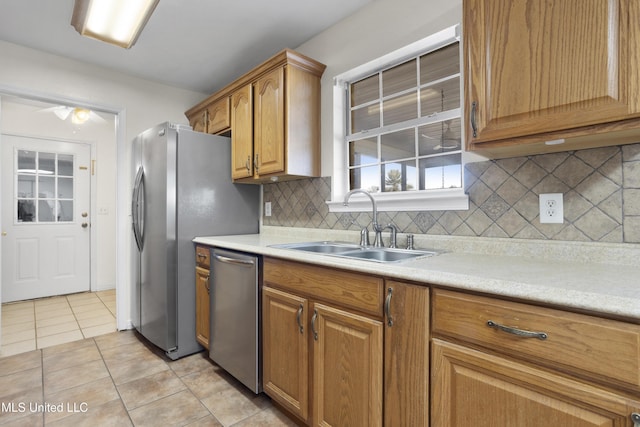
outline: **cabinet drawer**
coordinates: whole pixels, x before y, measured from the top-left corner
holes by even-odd
[[[196,266],[206,269],[210,269],[210,248],[206,246],[196,245]]]
[[[348,272],[306,264],[270,258],[265,258],[263,276],[265,284],[273,287],[291,291],[297,294],[332,303],[343,307],[350,308],[381,318],[384,294],[383,279],[362,274]]]
[[[553,367],[564,371],[593,376],[640,388],[640,326],[622,322],[496,299],[440,290],[435,290],[433,301],[433,334],[448,336]],[[528,332],[544,333],[545,337],[538,335],[524,336],[500,328],[500,326]]]

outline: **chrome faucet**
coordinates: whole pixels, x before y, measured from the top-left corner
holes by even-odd
[[[394,224],[390,223],[385,227],[384,226],[383,230],[387,229],[387,228],[391,230],[389,247],[392,248],[396,248],[397,246],[397,235],[398,229]]]
[[[380,226],[378,222],[377,211],[377,205],[375,200],[371,194],[367,191],[362,189],[355,189],[350,191],[345,195],[343,203],[344,206],[348,206],[348,202],[351,196],[356,193],[361,193],[367,196],[371,200],[372,206],[372,212],[373,218],[372,223],[372,227],[375,233],[375,237],[373,247],[382,247],[384,246],[381,233],[384,228]]]

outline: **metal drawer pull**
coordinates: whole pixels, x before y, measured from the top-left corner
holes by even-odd
[[[523,330],[502,325],[496,323],[491,320],[487,321],[487,326],[512,334],[523,337],[528,338],[537,338],[541,340],[546,340],[548,336],[545,332],[535,332]]]
[[[318,315],[317,310],[314,309],[314,313],[312,317],[312,322],[311,322],[313,337],[314,335],[314,340],[317,341],[318,339],[318,333],[316,329],[316,323]]]
[[[301,317],[303,310],[303,304],[301,303],[297,312],[296,318],[300,333],[303,334],[304,332],[304,330],[303,325],[301,321]]]
[[[240,265],[249,266],[254,265],[254,261],[250,260],[240,259],[231,258],[223,256],[218,255],[214,255],[214,258],[219,261],[225,263]]]
[[[390,311],[390,307],[392,295],[392,288],[388,288],[388,291],[387,296],[385,302],[385,314],[387,318],[387,324],[389,327],[393,326],[393,318],[391,315]]]
[[[206,277],[205,282],[205,286],[207,290],[208,294],[210,294],[210,283],[209,278],[210,280],[210,275],[209,273]]]
[[[632,413],[631,416],[631,420],[633,421],[634,425],[634,427],[640,427],[640,414],[638,413]]]

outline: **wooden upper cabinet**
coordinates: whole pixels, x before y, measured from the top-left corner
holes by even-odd
[[[260,79],[254,84],[255,90],[254,123],[254,144],[255,148],[254,165],[257,174],[270,174],[285,171],[284,156],[285,132],[284,81],[285,68],[277,68]]]
[[[490,143],[502,140],[507,145],[525,142],[544,141],[603,131],[592,126],[634,119],[632,123],[626,123],[627,128],[640,127],[639,65],[640,9],[635,0],[567,0],[545,1],[513,0],[464,0],[464,25],[465,113],[467,146],[471,150],[493,147]]]
[[[231,114],[232,140],[231,144],[232,160],[232,178],[237,179],[249,177],[253,176],[253,131],[252,84],[248,84],[234,92],[231,96]]]
[[[194,131],[199,132],[206,132],[207,120],[207,113],[206,109],[202,110],[199,110],[195,112],[188,116],[190,125]]]
[[[230,128],[230,97],[224,97],[216,101],[207,107],[207,133],[216,134],[226,131]]]
[[[218,134],[228,131],[230,127],[230,100],[228,96],[223,96],[222,98],[211,101],[209,99],[195,107],[185,113],[193,130],[198,132],[202,132],[212,134]]]
[[[325,69],[325,65],[289,49],[285,49],[228,85],[185,113],[194,129],[203,127],[199,122],[204,120],[207,133],[222,133],[230,130],[232,141],[232,178],[237,182],[258,184],[271,181],[320,176],[320,80]]]

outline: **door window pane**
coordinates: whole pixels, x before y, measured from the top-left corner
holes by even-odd
[[[39,176],[38,181],[38,197],[43,198],[55,198],[55,177],[45,176]]]
[[[26,151],[20,150],[18,153],[18,160],[17,158],[18,166],[18,173],[23,173],[21,174],[28,173],[35,174],[36,170],[36,152],[30,151]]]
[[[38,222],[51,222],[55,221],[55,202],[48,200],[40,200],[38,203]]]
[[[73,155],[58,155],[58,176],[73,176]]]
[[[58,213],[57,220],[61,222],[66,222],[73,221],[73,201],[58,201]]]
[[[58,178],[58,198],[63,199],[73,199],[73,178]]]
[[[25,175],[18,175],[17,179],[18,193],[17,193],[19,198],[34,198],[36,190],[35,186],[36,180],[35,176]]]
[[[16,170],[14,172],[16,185],[14,198],[16,218],[15,223],[36,222],[45,222],[49,223],[73,221],[74,195],[74,178],[73,173],[74,155],[18,150],[15,159]]]
[[[38,174],[47,174],[52,175],[56,173],[55,166],[55,162],[56,154],[52,153],[38,153]]]

